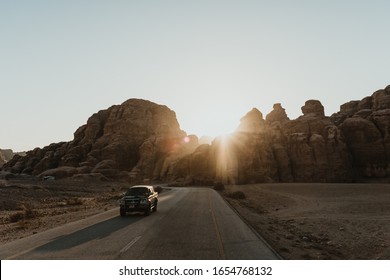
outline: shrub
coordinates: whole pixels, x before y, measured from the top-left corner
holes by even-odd
[[[230,194],[229,192],[228,197],[235,199],[245,199],[246,197],[245,193],[241,191],[236,191],[231,193]]]
[[[17,225],[17,228],[23,230],[28,229],[30,224],[25,220],[20,220]]]
[[[23,220],[29,219],[33,219],[37,217],[38,216],[38,212],[32,209],[25,206],[26,205],[22,205],[18,207],[22,211],[19,211],[9,216],[9,220],[12,224],[13,223]]]
[[[214,190],[219,191],[223,191],[225,188],[223,183],[221,182],[215,182],[214,185]]]
[[[24,215],[25,213],[25,218],[28,219],[32,219],[37,217],[38,216],[38,212],[34,210],[30,209],[26,209]]]
[[[67,200],[66,203],[69,206],[83,205],[84,204],[84,200],[81,198],[71,198]]]
[[[11,215],[10,214],[9,220],[11,223],[15,223],[19,221],[24,219],[25,217],[25,213],[21,211],[19,212],[17,212]]]

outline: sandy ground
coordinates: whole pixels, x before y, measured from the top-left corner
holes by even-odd
[[[227,186],[223,194],[231,204],[264,238],[284,259],[390,259],[390,185],[378,184],[261,184],[262,185]],[[232,193],[239,191],[245,193],[245,199],[231,198]]]
[[[260,185],[226,186],[222,194],[250,225],[263,236],[266,241],[285,259],[390,259],[390,185],[376,184],[258,184]],[[114,182],[61,180],[55,181],[11,181],[0,180],[0,245],[10,241],[28,236],[66,223],[84,218],[119,206],[118,201],[128,184]],[[245,198],[238,198],[231,194],[238,191],[244,192]]]
[[[114,207],[118,207],[118,200],[128,185],[121,183],[94,181],[85,182],[85,181],[66,180],[50,181],[34,181],[30,182],[13,180],[8,181],[0,180],[0,244],[41,232],[60,225],[85,218],[92,215],[108,210]]]

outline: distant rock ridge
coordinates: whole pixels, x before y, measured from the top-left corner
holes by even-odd
[[[11,160],[14,156],[15,155],[19,155],[24,156],[25,154],[25,152],[21,152],[13,153],[15,152],[11,149],[0,149],[0,167],[1,167],[7,162]]]
[[[255,107],[240,120],[240,124],[232,134],[214,139],[211,143],[181,130],[174,112],[167,107],[146,100],[132,99],[99,112],[91,116],[86,123],[77,130],[72,141],[52,144],[46,147],[27,152],[25,157],[17,156],[3,165],[3,171],[31,174],[37,176],[53,175],[58,178],[65,177],[83,178],[84,176],[111,179],[120,179],[132,182],[145,180],[156,181],[181,182],[191,184],[211,184],[217,181],[236,184],[267,182],[359,182],[372,179],[379,179],[386,182],[390,181],[390,86],[360,100],[348,102],[340,106],[340,111],[329,117],[325,115],[323,106],[319,100],[308,100],[302,107],[302,115],[296,119],[290,120],[281,104],[275,104],[272,111],[263,118],[263,114]]]

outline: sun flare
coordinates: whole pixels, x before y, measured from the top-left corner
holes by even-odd
[[[237,176],[237,159],[236,154],[234,148],[234,139],[233,134],[224,134],[217,138],[216,137],[217,145],[217,178],[224,183],[229,184],[235,184]]]

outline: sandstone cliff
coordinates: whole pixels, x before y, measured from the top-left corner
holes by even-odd
[[[143,100],[131,99],[122,104],[113,106],[105,110],[101,110],[90,117],[85,125],[81,126],[74,134],[74,139],[70,142],[55,143],[41,149],[37,148],[28,152],[25,157],[16,156],[2,168],[15,173],[25,173],[40,176],[52,175],[58,178],[73,176],[78,176],[82,174],[94,174],[111,178],[138,179],[143,178],[158,179],[165,160],[173,155],[191,152],[194,150],[193,141],[185,141],[186,133],[180,129],[175,113],[167,107]]]
[[[358,101],[352,101],[340,106],[340,111],[330,117],[325,116],[323,106],[319,100],[309,100],[301,107],[303,115],[294,120],[290,120],[280,103],[274,105],[273,111],[267,114],[265,121],[261,112],[254,108],[243,117],[237,130],[228,137],[217,138],[210,146],[206,146],[185,158],[186,168],[172,168],[171,173],[172,178],[181,178],[189,182],[209,182],[213,179],[229,183],[284,182],[357,182],[369,179],[384,179],[390,182],[390,86]],[[196,158],[197,164],[195,169],[187,164]]]
[[[26,156],[16,156],[3,166],[3,170],[15,173],[25,173],[39,176],[52,175],[58,178],[65,177],[95,176],[101,178],[117,178],[129,181],[154,180],[183,182],[193,184],[211,184],[216,181],[229,183],[284,182],[357,182],[372,179],[390,180],[390,86],[361,100],[349,102],[340,106],[340,111],[329,117],[324,115],[324,108],[319,100],[309,100],[301,107],[302,115],[296,119],[290,120],[281,104],[275,104],[272,111],[263,118],[263,114],[255,107],[242,118],[236,131],[229,135],[217,138],[210,142],[201,141],[194,135],[189,136],[181,130],[174,112],[167,107],[143,100],[131,99],[123,103],[98,112],[89,118],[87,122],[75,132],[73,141],[52,144],[46,147],[27,152]]]
[[[284,110],[280,104],[275,104],[273,111],[268,114],[265,121],[261,112],[254,108],[241,119],[241,123],[235,132],[228,136],[217,138],[211,145],[200,148],[192,155],[186,156],[185,163],[192,162],[195,158],[198,163],[195,168],[191,168],[187,163],[186,168],[179,167],[178,173],[173,166],[171,174],[174,178],[181,177],[189,182],[202,182],[206,183],[213,179],[227,183],[240,184],[262,182],[347,182],[352,180],[351,163],[347,147],[341,136],[340,130],[332,122],[330,118],[325,116],[322,104],[316,100],[308,100],[302,108],[303,115],[295,120],[289,120]],[[204,170],[203,174],[200,170]]]

